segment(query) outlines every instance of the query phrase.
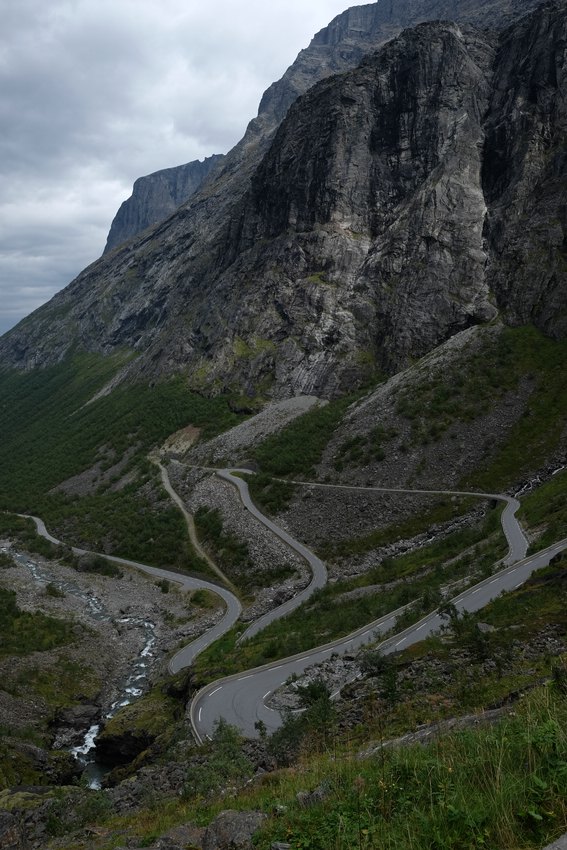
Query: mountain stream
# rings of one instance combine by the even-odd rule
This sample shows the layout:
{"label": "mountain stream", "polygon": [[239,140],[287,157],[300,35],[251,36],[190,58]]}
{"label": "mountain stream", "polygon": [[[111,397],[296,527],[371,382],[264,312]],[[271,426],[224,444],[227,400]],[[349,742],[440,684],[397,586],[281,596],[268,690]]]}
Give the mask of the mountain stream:
{"label": "mountain stream", "polygon": [[[141,633],[142,648],[138,656],[130,663],[127,671],[116,683],[114,688],[115,696],[102,720],[89,726],[82,734],[82,740],[74,746],[69,748],[69,752],[75,757],[83,769],[82,775],[90,788],[100,789],[103,777],[112,769],[95,761],[95,741],[103,722],[111,718],[122,708],[129,704],[149,689],[149,673],[152,661],[155,657],[156,640],[156,625],[151,621],[143,618],[125,616],[116,621],[120,626],[137,630]],[[100,622],[109,622],[113,619],[101,601],[91,593],[87,592],[71,580],[58,578],[29,558],[12,550],[11,555],[18,564],[28,569],[38,584],[52,585],[66,595],[75,596],[83,603],[91,619]]]}

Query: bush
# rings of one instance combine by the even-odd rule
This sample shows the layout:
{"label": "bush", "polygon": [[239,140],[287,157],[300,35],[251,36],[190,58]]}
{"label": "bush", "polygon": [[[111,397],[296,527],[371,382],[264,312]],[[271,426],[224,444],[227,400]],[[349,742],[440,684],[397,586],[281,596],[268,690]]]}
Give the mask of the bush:
{"label": "bush", "polygon": [[263,472],[278,476],[295,474],[300,475],[308,475],[320,461],[324,450],[349,405],[355,400],[357,395],[347,396],[323,406],[311,410],[296,419],[278,433],[268,437],[254,450],[254,456]]}
{"label": "bush", "polygon": [[8,554],[0,551],[0,568],[8,569],[16,566],[16,564],[12,557]]}
{"label": "bush", "polygon": [[249,556],[248,544],[238,538],[234,534],[225,531],[221,515],[218,509],[210,509],[201,506],[196,512],[194,518],[196,528],[200,538],[212,551],[216,559],[220,561],[225,571],[236,571],[240,573],[249,572],[254,566]]}
{"label": "bush", "polygon": [[49,650],[69,643],[75,639],[75,627],[72,622],[56,619],[39,612],[31,613],[20,610],[17,605],[15,592],[0,588],[0,656],[21,655]]}
{"label": "bush", "polygon": [[65,592],[52,582],[49,582],[46,587],[45,591],[46,595],[55,598],[65,598],[66,595]]}
{"label": "bush", "polygon": [[99,555],[89,555],[82,555],[76,568],[80,572],[94,573],[115,578],[123,578],[123,573],[117,565],[110,561]]}
{"label": "bush", "polygon": [[185,795],[193,797],[206,797],[214,792],[224,788],[231,782],[239,782],[252,773],[252,765],[242,752],[243,739],[238,730],[221,718],[216,722],[206,759],[203,763],[192,765],[188,768],[185,785]]}

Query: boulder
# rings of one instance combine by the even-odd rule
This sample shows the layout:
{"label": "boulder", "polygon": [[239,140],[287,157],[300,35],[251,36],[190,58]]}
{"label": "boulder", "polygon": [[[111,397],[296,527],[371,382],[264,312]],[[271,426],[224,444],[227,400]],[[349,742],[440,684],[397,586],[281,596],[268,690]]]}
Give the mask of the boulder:
{"label": "boulder", "polygon": [[254,834],[262,825],[267,818],[265,814],[253,811],[247,811],[241,812],[228,810],[220,813],[206,829],[203,839],[202,850],[252,850],[252,838]]}

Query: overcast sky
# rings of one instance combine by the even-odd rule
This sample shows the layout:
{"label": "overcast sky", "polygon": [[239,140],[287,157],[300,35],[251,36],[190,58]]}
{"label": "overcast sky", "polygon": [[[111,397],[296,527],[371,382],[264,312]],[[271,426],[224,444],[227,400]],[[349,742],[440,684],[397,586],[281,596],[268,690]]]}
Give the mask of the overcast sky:
{"label": "overcast sky", "polygon": [[284,71],[314,34],[355,0],[163,0],[2,0],[0,51],[0,334],[49,298],[102,253],[111,221],[121,202],[129,196],[136,177],[216,153],[226,153],[241,136],[257,109],[262,92]]}

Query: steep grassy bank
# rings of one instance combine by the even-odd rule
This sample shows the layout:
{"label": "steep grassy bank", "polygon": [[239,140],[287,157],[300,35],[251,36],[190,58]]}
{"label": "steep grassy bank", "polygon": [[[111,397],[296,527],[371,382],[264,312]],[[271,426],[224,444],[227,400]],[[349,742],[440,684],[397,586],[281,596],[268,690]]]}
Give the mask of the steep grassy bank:
{"label": "steep grassy bank", "polygon": [[[488,350],[483,358],[484,366],[478,377],[481,384],[486,371],[496,376],[494,385],[488,382],[480,396],[480,404],[490,404],[491,394],[515,388],[520,380],[529,381],[533,386],[526,409],[520,419],[510,430],[504,442],[489,459],[485,467],[467,477],[466,483],[472,487],[489,490],[496,488],[503,489],[542,467],[560,446],[567,419],[567,386],[565,379],[567,368],[567,343],[552,340],[530,327],[504,330],[493,350]],[[473,383],[468,394],[472,405],[480,391],[480,387]],[[470,373],[475,375],[476,369],[474,361],[470,364]]]}
{"label": "steep grassy bank", "polygon": [[341,421],[348,406],[360,397],[360,393],[346,396],[309,411],[294,420],[279,432],[269,436],[257,446],[252,454],[263,472],[276,476],[295,475],[299,477],[309,477],[320,460],[324,450],[334,431]]}
{"label": "steep grassy bank", "polygon": [[[337,762],[329,757],[317,758],[298,775],[295,771],[267,778],[262,790],[253,795],[266,806],[287,805],[283,824],[273,817],[259,841],[286,840],[292,849],[326,850],[329,846],[342,850],[349,848],[374,848],[457,850],[486,847],[497,848],[539,847],[567,826],[567,738],[565,733],[566,705],[564,696],[546,691],[535,694],[518,708],[517,715],[504,720],[494,728],[441,736],[428,746],[417,745],[379,751],[374,758],[358,760],[353,752]],[[323,787],[323,800],[305,809],[294,797],[297,790]]]}
{"label": "steep grassy bank", "polygon": [[15,593],[10,589],[0,586],[0,748],[0,790],[21,785],[57,785],[74,781],[77,772],[74,760],[67,752],[51,749],[53,737],[50,724],[58,711],[96,696],[102,685],[100,678],[85,657],[77,654],[76,647],[89,642],[88,630],[73,619],[51,616],[41,611],[26,611],[18,606]]}
{"label": "steep grassy bank", "polygon": [[[255,457],[262,471],[248,481],[254,499],[263,509],[275,514],[289,510],[286,519],[301,540],[327,540],[325,556],[347,558],[371,551],[389,536],[387,511],[376,514],[379,527],[372,528],[372,511],[360,520],[356,537],[348,531],[340,498],[315,490],[310,501],[303,499],[304,491],[290,483],[274,480],[274,476],[310,477],[317,466],[317,475],[322,482],[417,488],[444,486],[455,489],[495,492],[512,491],[550,464],[558,465],[567,448],[567,391],[564,379],[567,368],[567,344],[547,338],[533,328],[503,328],[495,326],[472,335],[461,345],[425,358],[393,383],[370,394],[360,406],[341,407],[343,399],[302,417],[255,448]],[[560,474],[555,482],[526,497],[525,522],[540,533],[553,522],[545,541],[567,526]],[[442,504],[428,517],[407,502],[407,520],[398,519],[399,533],[404,537],[429,523],[444,521]],[[355,512],[355,496],[351,494],[349,508]]]}
{"label": "steep grassy bank", "polygon": [[534,550],[544,548],[556,541],[567,537],[567,475],[566,471],[560,471],[543,484],[535,488],[522,499],[522,506],[521,517],[537,537],[533,545]]}

